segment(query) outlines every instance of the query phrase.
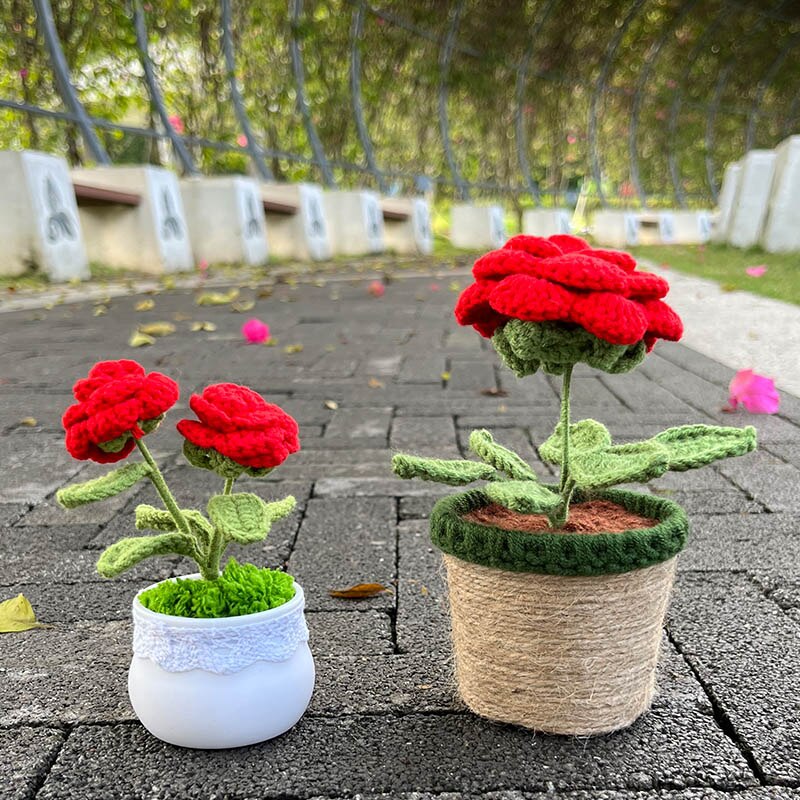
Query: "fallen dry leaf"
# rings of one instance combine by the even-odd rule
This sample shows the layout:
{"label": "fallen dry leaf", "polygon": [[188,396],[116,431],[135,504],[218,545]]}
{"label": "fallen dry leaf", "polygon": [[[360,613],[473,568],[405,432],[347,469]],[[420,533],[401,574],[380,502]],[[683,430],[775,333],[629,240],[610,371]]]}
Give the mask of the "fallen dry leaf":
{"label": "fallen dry leaf", "polygon": [[368,382],[369,387],[375,389],[384,388],[384,383],[376,378],[370,378]]}
{"label": "fallen dry leaf", "polygon": [[345,589],[332,589],[328,591],[331,597],[343,599],[366,599],[390,592],[390,588],[378,583],[360,583]]}
{"label": "fallen dry leaf", "polygon": [[269,347],[273,347],[278,345],[279,341],[277,338],[271,337],[265,341],[264,345]]}
{"label": "fallen dry leaf", "polygon": [[480,390],[480,394],[485,396],[494,397],[507,397],[509,393],[505,390],[496,388],[497,387],[493,387]]}
{"label": "fallen dry leaf", "polygon": [[183,321],[187,321],[191,319],[190,315],[183,312],[177,312],[173,314],[173,320],[178,322]]}
{"label": "fallen dry leaf", "polygon": [[459,282],[454,280],[450,282],[449,287],[448,287],[451,292],[456,292],[460,291],[461,286]]}
{"label": "fallen dry leaf", "polygon": [[217,325],[211,322],[207,321],[196,321],[191,324],[191,331],[196,332],[203,331],[212,332],[217,330]]}
{"label": "fallen dry leaf", "polygon": [[0,603],[0,633],[25,631],[33,628],[48,627],[37,621],[31,604],[23,594]]}
{"label": "fallen dry leaf", "polygon": [[331,410],[337,410],[339,407],[337,402],[333,400],[325,400],[324,403],[324,407]]}
{"label": "fallen dry leaf", "polygon": [[212,305],[224,305],[233,302],[239,295],[239,288],[233,288],[224,293],[218,292],[206,292],[199,295],[196,299],[196,304],[201,306]]}
{"label": "fallen dry leaf", "polygon": [[174,289],[176,285],[176,281],[175,277],[171,275],[161,277],[161,284],[163,288],[169,290]]}
{"label": "fallen dry leaf", "polygon": [[301,344],[290,344],[283,348],[284,353],[288,354],[292,354],[302,352],[305,347]]}
{"label": "fallen dry leaf", "polygon": [[156,322],[144,324],[138,327],[139,332],[146,335],[156,337],[160,337],[169,335],[175,332],[176,328],[172,323],[160,321],[162,322]]}
{"label": "fallen dry leaf", "polygon": [[108,312],[108,308],[103,305],[98,305],[93,310],[93,316],[98,317],[104,315]]}
{"label": "fallen dry leaf", "polygon": [[38,423],[36,418],[32,417],[25,417],[19,420],[19,425],[26,427],[36,427]]}
{"label": "fallen dry leaf", "polygon": [[450,380],[452,374],[448,371],[443,371],[440,376],[442,381],[446,382]]}
{"label": "fallen dry leaf", "polygon": [[150,298],[139,301],[135,306],[135,310],[140,312],[152,310],[155,306],[155,301]]}
{"label": "fallen dry leaf", "polygon": [[265,299],[271,297],[273,293],[273,288],[265,287],[258,290],[257,297],[260,299]]}
{"label": "fallen dry leaf", "polygon": [[128,342],[129,346],[134,347],[139,347],[151,345],[155,343],[155,338],[152,336],[141,332],[137,330],[133,333]]}
{"label": "fallen dry leaf", "polygon": [[251,300],[244,300],[232,304],[231,308],[233,312],[240,313],[245,313],[251,310],[255,307],[255,301]]}

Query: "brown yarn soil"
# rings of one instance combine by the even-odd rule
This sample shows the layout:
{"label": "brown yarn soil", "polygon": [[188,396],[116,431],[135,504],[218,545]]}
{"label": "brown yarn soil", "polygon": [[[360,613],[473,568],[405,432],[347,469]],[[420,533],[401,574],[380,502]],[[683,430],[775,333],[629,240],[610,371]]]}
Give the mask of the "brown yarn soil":
{"label": "brown yarn soil", "polygon": [[506,530],[534,533],[541,532],[580,533],[586,534],[615,533],[633,529],[650,528],[658,525],[657,521],[634,513],[615,503],[605,500],[591,500],[570,506],[568,520],[564,527],[559,529],[551,528],[547,516],[539,514],[522,514],[493,503],[466,514],[465,519],[479,524],[496,527]]}

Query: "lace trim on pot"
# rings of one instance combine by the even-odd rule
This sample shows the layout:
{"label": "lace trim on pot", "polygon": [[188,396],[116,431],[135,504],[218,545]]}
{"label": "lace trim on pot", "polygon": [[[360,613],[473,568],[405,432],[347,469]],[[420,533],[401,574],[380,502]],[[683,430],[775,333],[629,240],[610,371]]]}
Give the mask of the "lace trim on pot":
{"label": "lace trim on pot", "polygon": [[259,661],[278,662],[288,660],[302,644],[308,641],[309,634],[301,603],[296,609],[280,617],[235,627],[200,628],[175,626],[143,615],[134,617],[133,655],[150,659],[167,672],[178,672],[199,669],[218,674],[233,674]]}

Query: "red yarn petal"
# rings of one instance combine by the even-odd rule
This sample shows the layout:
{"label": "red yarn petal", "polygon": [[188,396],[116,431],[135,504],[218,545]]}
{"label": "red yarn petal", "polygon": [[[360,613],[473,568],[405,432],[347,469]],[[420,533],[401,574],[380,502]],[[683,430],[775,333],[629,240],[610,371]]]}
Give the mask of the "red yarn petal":
{"label": "red yarn petal", "polygon": [[489,252],[479,258],[473,266],[473,275],[478,282],[494,281],[499,280],[512,274],[530,274],[534,272],[539,259],[521,250],[502,249]]}
{"label": "red yarn petal", "polygon": [[669,290],[669,284],[665,279],[652,273],[640,272],[633,272],[628,275],[628,285],[626,296],[637,299],[660,298],[666,296]]}
{"label": "red yarn petal", "polygon": [[625,252],[621,251],[593,248],[590,248],[580,253],[599,258],[615,265],[629,273],[634,271],[636,267],[636,261],[631,255]]}
{"label": "red yarn petal", "polygon": [[643,308],[637,303],[610,292],[596,292],[576,297],[571,312],[571,321],[577,323],[594,335],[612,344],[631,345],[641,340],[647,329],[647,318]]}
{"label": "red yarn petal", "polygon": [[490,338],[498,326],[506,321],[506,317],[499,314],[490,306],[488,298],[496,284],[488,281],[479,281],[466,288],[460,296],[455,309],[455,316],[460,325],[473,325],[478,332],[486,338]]}
{"label": "red yarn petal", "polygon": [[518,235],[509,239],[505,244],[503,248],[517,251],[524,252],[535,257],[545,258],[557,256],[562,254],[562,250],[552,241],[543,237],[524,235]]}
{"label": "red yarn petal", "polygon": [[683,335],[683,324],[677,313],[668,305],[660,300],[647,300],[641,303],[648,320],[647,332],[648,336],[652,336],[677,342]]}
{"label": "red yarn petal", "polygon": [[491,294],[490,303],[495,310],[507,316],[526,321],[547,321],[568,319],[575,294],[563,287],[545,280],[525,275],[512,275],[497,284]]}
{"label": "red yarn petal", "polygon": [[74,384],[73,391],[75,398],[81,401],[87,400],[95,391],[112,382],[131,377],[142,378],[145,374],[145,370],[139,363],[132,360],[122,359],[117,361],[105,361],[96,363],[90,370],[87,378],[79,380]]}
{"label": "red yarn petal", "polygon": [[140,405],[139,420],[146,420],[153,419],[160,416],[170,409],[177,401],[179,394],[178,384],[168,377],[160,373],[154,372],[148,375],[137,394]]}
{"label": "red yarn petal", "polygon": [[200,395],[192,395],[189,404],[191,409],[199,417],[201,421],[217,430],[234,430],[236,426],[224,408],[220,408],[205,397],[207,389]]}
{"label": "red yarn petal", "polygon": [[535,265],[538,276],[569,287],[578,289],[623,292],[628,284],[628,274],[614,265],[601,259],[579,253],[570,253],[557,257],[538,261]]}
{"label": "red yarn petal", "polygon": [[591,248],[589,243],[579,237],[566,234],[558,234],[548,237],[548,240],[556,245],[560,249],[562,253],[571,253]]}

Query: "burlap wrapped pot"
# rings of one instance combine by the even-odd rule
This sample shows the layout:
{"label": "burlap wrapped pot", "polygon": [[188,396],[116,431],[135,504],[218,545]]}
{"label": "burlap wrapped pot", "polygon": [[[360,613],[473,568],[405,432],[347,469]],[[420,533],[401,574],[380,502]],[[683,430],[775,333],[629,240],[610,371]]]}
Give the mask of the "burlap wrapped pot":
{"label": "burlap wrapped pot", "polygon": [[650,707],[655,689],[655,679],[663,622],[675,573],[676,556],[688,536],[688,521],[681,507],[666,499],[619,490],[598,493],[595,497],[616,502],[627,510],[658,521],[654,527],[615,533],[530,533],[506,530],[465,520],[464,515],[491,502],[481,490],[440,499],[430,518],[432,542],[445,553],[458,693],[472,711],[489,719],[516,724],[548,733],[584,736],[605,733],[627,727]]}

